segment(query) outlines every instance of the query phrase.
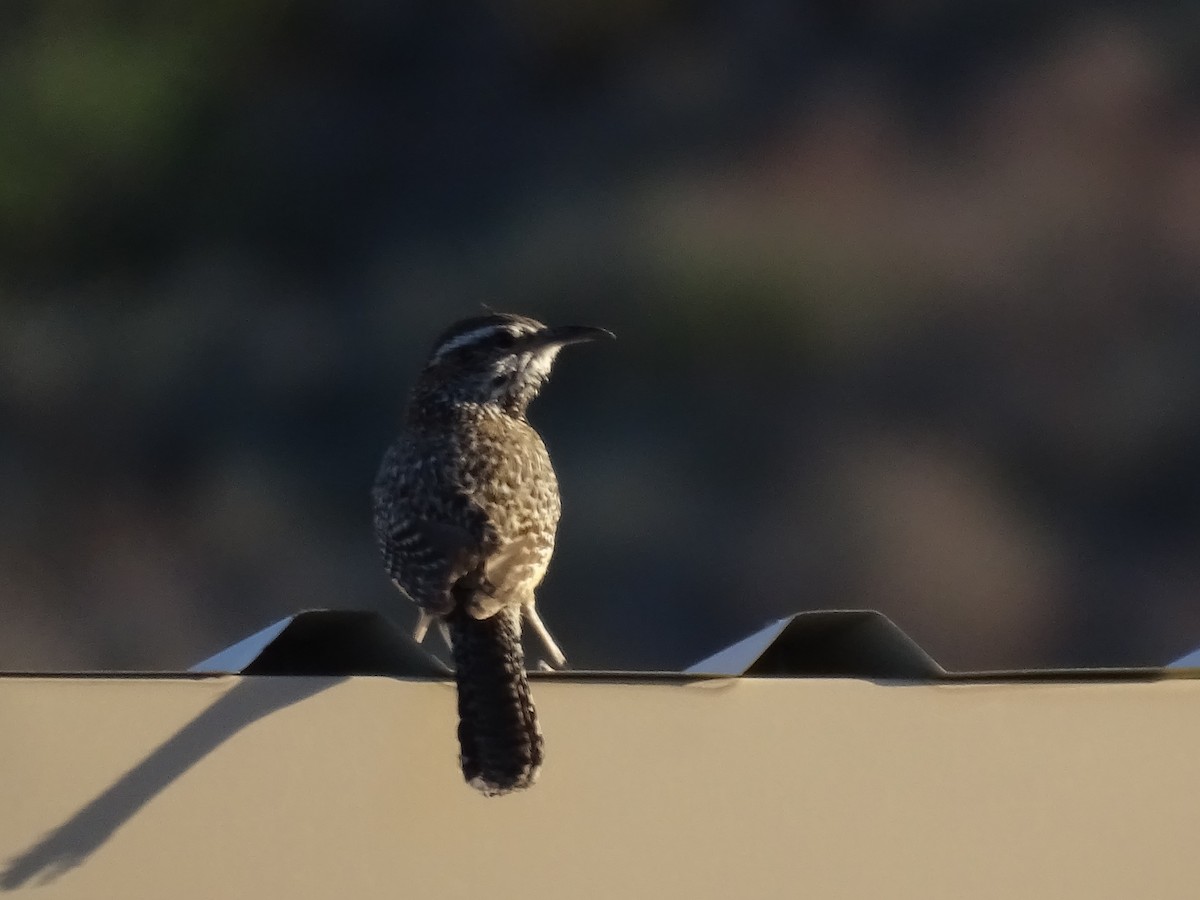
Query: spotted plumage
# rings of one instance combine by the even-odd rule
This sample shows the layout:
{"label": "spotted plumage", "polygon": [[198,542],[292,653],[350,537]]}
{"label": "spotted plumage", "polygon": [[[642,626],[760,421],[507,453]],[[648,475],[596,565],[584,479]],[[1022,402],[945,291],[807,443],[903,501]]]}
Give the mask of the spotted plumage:
{"label": "spotted plumage", "polygon": [[551,328],[524,316],[495,314],[460,321],[437,340],[410,398],[404,431],[385,454],[373,491],[375,532],[391,579],[422,610],[415,635],[421,640],[430,621],[447,629],[454,656],[459,699],[461,764],[468,783],[491,796],[530,786],[542,762],[542,740],[525,673],[520,639],[522,619],[529,621],[554,665],[566,661],[535,611],[535,594],[552,556],[560,511],[558,484],[545,446],[525,412],[549,375],[561,347],[611,334],[600,329],[578,326]]}

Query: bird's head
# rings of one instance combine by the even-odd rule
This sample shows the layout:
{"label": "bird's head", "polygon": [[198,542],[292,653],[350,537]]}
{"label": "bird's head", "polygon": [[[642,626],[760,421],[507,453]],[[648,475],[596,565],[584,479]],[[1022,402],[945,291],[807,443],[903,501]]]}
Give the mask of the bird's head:
{"label": "bird's head", "polygon": [[491,314],[460,321],[448,328],[437,340],[421,375],[418,391],[428,399],[496,405],[513,415],[522,415],[549,376],[558,353],[564,346],[615,336],[603,328],[575,325],[551,327],[531,318],[513,314]]}

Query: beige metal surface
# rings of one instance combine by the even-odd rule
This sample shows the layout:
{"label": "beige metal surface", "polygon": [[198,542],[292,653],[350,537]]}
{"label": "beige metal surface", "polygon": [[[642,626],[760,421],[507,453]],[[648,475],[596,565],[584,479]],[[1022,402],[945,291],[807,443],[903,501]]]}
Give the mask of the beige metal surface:
{"label": "beige metal surface", "polygon": [[57,898],[395,898],[623,897],[1019,898],[1189,898],[1199,895],[1200,681],[892,686],[852,680],[734,680],[688,684],[623,684],[542,680],[535,687],[547,737],[547,763],[540,785],[526,794],[487,800],[463,785],[456,767],[453,692],[449,684],[381,679],[226,678],[203,680],[0,678],[0,888],[14,896]]}

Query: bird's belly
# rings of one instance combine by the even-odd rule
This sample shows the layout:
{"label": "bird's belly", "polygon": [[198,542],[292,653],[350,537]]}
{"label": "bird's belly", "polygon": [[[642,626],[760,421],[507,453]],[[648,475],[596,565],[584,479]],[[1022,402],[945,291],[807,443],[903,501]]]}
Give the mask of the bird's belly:
{"label": "bird's belly", "polygon": [[515,602],[524,602],[524,594],[531,593],[540,583],[546,572],[552,551],[551,547],[533,539],[525,538],[508,543],[489,559],[485,566],[485,572],[489,582],[495,587],[498,598]]}

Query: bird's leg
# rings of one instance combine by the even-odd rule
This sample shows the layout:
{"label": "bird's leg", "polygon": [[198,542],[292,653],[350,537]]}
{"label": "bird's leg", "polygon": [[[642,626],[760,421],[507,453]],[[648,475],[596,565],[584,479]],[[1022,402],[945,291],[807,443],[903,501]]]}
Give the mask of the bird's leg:
{"label": "bird's leg", "polygon": [[415,642],[419,644],[423,643],[429,627],[437,617],[422,608],[419,613],[419,618],[412,635]]}
{"label": "bird's leg", "polygon": [[419,644],[423,643],[431,624],[436,623],[438,631],[447,649],[453,652],[449,627],[444,619],[425,610],[420,610],[419,618],[413,632],[413,640]]}
{"label": "bird's leg", "polygon": [[550,658],[551,663],[554,668],[562,668],[566,663],[566,657],[549,632],[537,613],[533,603],[529,603],[522,606],[522,610],[532,629],[536,634]]}

